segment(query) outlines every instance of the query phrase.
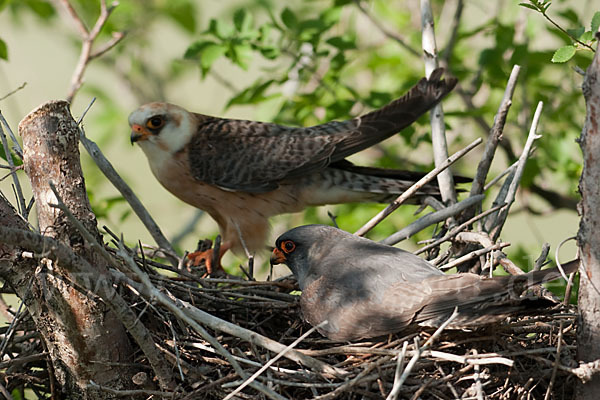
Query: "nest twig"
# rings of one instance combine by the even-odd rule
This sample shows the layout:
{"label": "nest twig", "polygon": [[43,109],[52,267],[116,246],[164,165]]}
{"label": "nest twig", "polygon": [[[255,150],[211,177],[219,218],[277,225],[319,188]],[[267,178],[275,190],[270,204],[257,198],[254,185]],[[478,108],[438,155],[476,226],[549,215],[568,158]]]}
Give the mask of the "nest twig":
{"label": "nest twig", "polygon": [[[584,373],[575,360],[576,309],[572,306],[554,308],[540,315],[512,319],[495,326],[471,332],[456,330],[444,330],[437,341],[419,348],[431,335],[433,331],[425,331],[407,336],[393,335],[383,339],[347,344],[330,341],[314,332],[298,344],[295,350],[335,369],[336,374],[328,374],[283,357],[256,378],[256,382],[285,398],[380,398],[388,395],[394,385],[398,354],[404,354],[403,360],[414,360],[411,372],[406,376],[398,398],[435,398],[476,397],[479,390],[489,399],[542,397],[551,383],[554,398],[572,398],[575,380]],[[293,280],[286,278],[272,282],[257,282],[232,279],[207,279],[174,273],[170,265],[163,266],[172,272],[168,276],[154,272],[147,275],[158,292],[169,296],[173,303],[185,302],[218,318],[278,342],[285,348],[311,327],[302,322]],[[239,374],[228,360],[204,337],[155,299],[129,285],[120,293],[151,333],[152,338],[169,363],[178,381],[177,389],[170,392],[160,392],[160,398],[223,398],[243,383]],[[0,363],[8,391],[23,385],[49,395],[51,382],[46,366],[47,355],[30,319],[24,316],[14,329],[7,353],[13,355],[11,360]],[[249,377],[277,354],[237,336],[206,328]],[[135,394],[158,395],[158,388],[152,386],[153,371],[144,354],[140,353],[134,362],[145,376]],[[238,398],[255,398],[258,389],[244,388],[238,394]],[[113,393],[126,395],[110,388],[98,388]],[[133,258],[140,267],[144,261],[137,256]],[[133,275],[132,282],[139,280]],[[10,334],[4,329],[3,336]]]}

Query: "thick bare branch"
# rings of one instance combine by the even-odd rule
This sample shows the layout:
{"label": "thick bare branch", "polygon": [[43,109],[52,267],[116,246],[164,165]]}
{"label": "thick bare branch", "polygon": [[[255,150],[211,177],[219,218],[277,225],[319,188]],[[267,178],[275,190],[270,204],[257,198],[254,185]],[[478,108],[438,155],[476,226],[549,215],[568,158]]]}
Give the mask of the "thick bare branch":
{"label": "thick bare branch", "polygon": [[[49,261],[42,268],[41,284],[45,289],[35,301],[45,303],[37,324],[48,345],[54,364],[64,390],[70,390],[83,393],[87,390],[87,381],[92,378],[97,382],[122,387],[127,384],[130,367],[120,366],[106,370],[102,364],[132,357],[130,343],[125,328],[112,311],[107,313],[104,304],[74,289],[68,281],[70,273],[59,264]],[[51,101],[40,106],[25,117],[19,125],[19,132],[23,139],[24,167],[29,178],[37,205],[38,222],[42,233],[68,245],[79,256],[86,259],[96,270],[98,275],[106,274],[106,263],[90,248],[81,234],[60,211],[52,207],[51,203],[57,203],[57,199],[49,185],[49,180],[53,181],[68,209],[94,237],[98,243],[102,241],[96,226],[96,220],[88,200],[79,158],[79,132],[65,101]]]}
{"label": "thick bare branch", "polygon": [[[600,307],[600,236],[597,231],[600,224],[600,164],[598,157],[600,150],[600,52],[596,52],[592,62],[586,72],[582,88],[586,103],[586,119],[579,143],[583,154],[583,169],[579,184],[579,188],[582,198],[580,204],[581,219],[577,237],[581,260],[580,273],[580,284],[578,302],[580,313],[580,323],[577,339],[577,357],[580,362],[591,362],[600,359],[600,325],[598,314]],[[600,376],[596,373],[587,384],[578,386],[578,399],[590,400],[597,399],[600,393]],[[595,36],[600,39],[600,33]]]}

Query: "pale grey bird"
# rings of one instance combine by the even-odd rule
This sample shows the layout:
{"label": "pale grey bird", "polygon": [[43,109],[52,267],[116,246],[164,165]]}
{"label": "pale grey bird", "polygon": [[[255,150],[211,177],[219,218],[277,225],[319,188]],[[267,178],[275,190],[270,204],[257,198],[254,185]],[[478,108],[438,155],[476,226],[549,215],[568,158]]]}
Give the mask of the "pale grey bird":
{"label": "pale grey bird", "polygon": [[[449,326],[455,328],[479,326],[499,321],[507,316],[528,308],[552,305],[549,300],[523,296],[523,292],[531,286],[556,279],[562,275],[557,268],[542,270],[516,276],[486,277],[469,273],[445,274],[423,259],[403,250],[371,241],[330,226],[320,225],[307,225],[294,228],[279,237],[271,257],[271,264],[286,263],[294,274],[302,291],[300,302],[302,312],[306,321],[315,327],[326,320],[328,324],[318,329],[320,333],[334,340],[346,341],[380,336],[422,326],[437,326],[447,320],[457,306],[458,315]],[[578,261],[564,265],[565,273],[577,271]]]}

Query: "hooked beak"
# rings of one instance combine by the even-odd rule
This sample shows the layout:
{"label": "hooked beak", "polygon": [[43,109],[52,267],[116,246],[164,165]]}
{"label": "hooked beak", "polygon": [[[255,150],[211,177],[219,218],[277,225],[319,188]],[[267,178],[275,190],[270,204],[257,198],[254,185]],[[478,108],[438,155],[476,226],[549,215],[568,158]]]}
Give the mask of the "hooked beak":
{"label": "hooked beak", "polygon": [[288,260],[287,259],[282,251],[277,248],[275,248],[272,253],[270,259],[270,266],[274,265],[284,263]]}
{"label": "hooked beak", "polygon": [[131,144],[133,144],[138,141],[146,140],[150,135],[150,132],[146,129],[140,125],[134,123],[131,127],[132,131],[131,132],[130,141],[131,139]]}

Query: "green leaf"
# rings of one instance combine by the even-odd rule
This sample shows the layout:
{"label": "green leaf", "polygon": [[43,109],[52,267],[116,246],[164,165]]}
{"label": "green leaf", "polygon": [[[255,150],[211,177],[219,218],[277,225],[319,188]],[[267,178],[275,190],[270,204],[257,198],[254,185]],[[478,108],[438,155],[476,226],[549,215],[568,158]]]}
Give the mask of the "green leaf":
{"label": "green leaf", "polygon": [[204,72],[208,71],[214,62],[219,58],[225,54],[227,50],[225,46],[220,45],[212,43],[204,47],[200,55],[200,64]]}
{"label": "green leaf", "polygon": [[272,25],[268,24],[264,24],[259,27],[259,38],[261,42],[261,43],[265,44],[270,38],[271,33],[272,29]]}
{"label": "green leaf", "polygon": [[27,6],[36,14],[41,18],[45,20],[49,19],[54,16],[56,12],[53,6],[46,1],[38,0],[27,0],[23,2]]}
{"label": "green leaf", "polygon": [[326,42],[331,45],[343,51],[344,50],[354,49],[356,48],[356,44],[354,38],[351,38],[347,36],[336,36],[327,40]]}
{"label": "green leaf", "polygon": [[245,10],[247,9],[241,8],[236,11],[233,16],[234,24],[238,32],[244,33],[250,30],[253,24],[252,15]]}
{"label": "green leaf", "polygon": [[587,31],[583,33],[579,38],[580,41],[586,43],[584,42],[589,42],[593,40],[594,36],[593,32],[591,31]]}
{"label": "green leaf", "polygon": [[[12,151],[10,152],[13,163],[16,166],[22,165],[22,160],[12,153]],[[3,146],[1,142],[0,145],[0,158],[6,161],[7,161],[6,154]]]}
{"label": "green leaf", "polygon": [[561,48],[557,49],[552,58],[551,61],[555,63],[561,63],[569,61],[575,54],[576,50],[575,46],[570,45],[566,45],[568,46],[559,47]]}
{"label": "green leaf", "polygon": [[552,2],[548,1],[544,3],[542,3],[542,8],[545,13],[551,5],[551,3]]}
{"label": "green leaf", "polygon": [[265,96],[265,91],[276,81],[272,80],[268,80],[264,82],[257,81],[251,86],[242,91],[232,98],[229,101],[226,106],[227,109],[233,105],[242,104],[255,104],[263,101],[274,96]]}
{"label": "green leaf", "polygon": [[252,58],[252,49],[250,45],[244,44],[239,44],[241,45],[236,45],[232,47],[233,56],[232,59],[237,65],[244,69],[247,69],[250,62]]}
{"label": "green leaf", "polygon": [[600,26],[600,10],[593,15],[591,23],[591,30],[594,35],[598,30]]}
{"label": "green leaf", "polygon": [[264,46],[260,47],[260,51],[263,56],[268,59],[275,59],[280,55],[280,51],[278,47],[274,46],[272,46],[266,45],[268,46]]}
{"label": "green leaf", "polygon": [[342,8],[340,7],[334,7],[332,8],[327,9],[323,12],[322,12],[319,19],[327,26],[331,26],[339,22],[341,16]]}
{"label": "green leaf", "polygon": [[281,15],[281,19],[285,26],[290,29],[295,29],[298,23],[297,17],[296,16],[293,12],[292,10],[287,7],[282,11]]}
{"label": "green leaf", "polygon": [[2,11],[6,6],[7,5],[9,0],[0,0],[0,11]]}
{"label": "green leaf", "polygon": [[1,39],[0,40],[0,59],[8,60],[8,51],[6,43]]}
{"label": "green leaf", "polygon": [[342,69],[346,64],[347,66],[347,60],[343,52],[339,52],[331,59],[330,64],[330,70],[336,71]]}
{"label": "green leaf", "polygon": [[184,54],[184,59],[188,59],[191,60],[196,59],[199,57],[199,53],[201,52],[204,47],[213,42],[208,41],[204,40],[200,40],[191,44],[186,50]]}
{"label": "green leaf", "polygon": [[538,11],[538,8],[536,6],[526,3],[519,3],[520,6],[531,9],[535,11]]}
{"label": "green leaf", "polygon": [[209,41],[197,41],[188,47],[184,55],[185,59],[200,59],[200,64],[203,74],[205,74],[216,60],[227,52],[227,48],[225,46]]}
{"label": "green leaf", "polygon": [[558,13],[560,15],[572,23],[577,25],[580,23],[579,18],[577,14],[573,9],[569,8],[565,10]]}
{"label": "green leaf", "polygon": [[230,38],[234,33],[234,27],[230,24],[221,20],[215,19],[211,19],[208,31],[220,39],[224,40]]}
{"label": "green leaf", "polygon": [[186,0],[172,0],[166,3],[165,11],[169,17],[185,30],[191,33],[195,32],[196,27],[195,12],[195,8],[193,3]]}

